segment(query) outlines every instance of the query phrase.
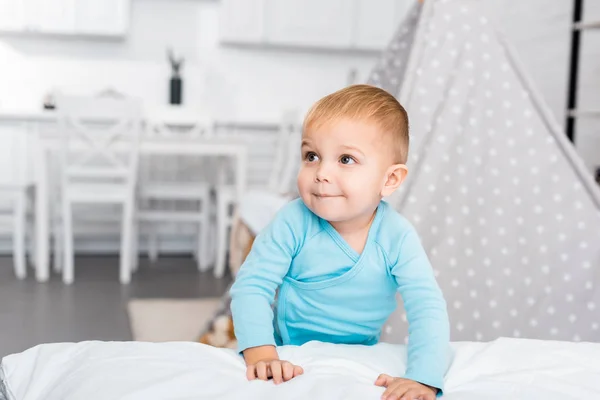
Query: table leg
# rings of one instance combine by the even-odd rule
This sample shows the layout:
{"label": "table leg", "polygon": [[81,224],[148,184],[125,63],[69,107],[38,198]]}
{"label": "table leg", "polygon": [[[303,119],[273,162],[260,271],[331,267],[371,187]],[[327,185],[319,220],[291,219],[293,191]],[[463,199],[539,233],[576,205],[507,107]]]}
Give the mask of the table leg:
{"label": "table leg", "polygon": [[49,215],[48,192],[48,170],[47,155],[45,147],[38,135],[35,145],[35,153],[34,165],[36,198],[35,211],[36,251],[36,277],[39,282],[46,282],[49,278]]}

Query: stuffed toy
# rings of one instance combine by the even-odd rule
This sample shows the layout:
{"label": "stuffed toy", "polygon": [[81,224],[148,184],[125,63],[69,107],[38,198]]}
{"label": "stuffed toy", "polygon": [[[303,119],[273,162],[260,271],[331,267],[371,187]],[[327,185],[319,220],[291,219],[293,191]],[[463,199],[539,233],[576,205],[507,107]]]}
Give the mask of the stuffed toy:
{"label": "stuffed toy", "polygon": [[204,344],[210,345],[215,347],[236,349],[237,345],[237,341],[235,337],[233,323],[231,316],[226,314],[223,314],[216,317],[212,323],[208,331],[201,336],[198,341]]}

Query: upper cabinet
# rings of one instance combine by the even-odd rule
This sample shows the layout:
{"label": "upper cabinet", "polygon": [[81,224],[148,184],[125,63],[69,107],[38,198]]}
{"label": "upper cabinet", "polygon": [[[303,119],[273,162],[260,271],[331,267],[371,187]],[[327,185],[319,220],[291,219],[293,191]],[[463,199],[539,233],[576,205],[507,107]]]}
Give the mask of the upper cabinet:
{"label": "upper cabinet", "polygon": [[97,35],[120,36],[126,35],[128,29],[130,17],[130,0],[75,0],[77,4],[76,11],[76,31],[84,34]]}
{"label": "upper cabinet", "polygon": [[59,35],[83,35],[117,37],[126,35],[129,23],[130,5],[130,0],[0,0],[0,32],[9,33],[25,33]]}
{"label": "upper cabinet", "polygon": [[24,5],[22,1],[18,0],[0,0],[0,30],[7,31],[14,31],[23,30],[25,26],[24,9]]}
{"label": "upper cabinet", "polygon": [[269,43],[294,46],[346,47],[351,45],[353,32],[354,18],[353,1],[343,0],[266,0],[264,13],[266,22],[265,27],[266,39]]}
{"label": "upper cabinet", "polygon": [[358,48],[371,49],[379,50],[386,46],[391,39],[394,33],[405,16],[412,1],[408,0],[404,1],[400,0],[356,0],[357,11],[356,26],[353,45]]}
{"label": "upper cabinet", "polygon": [[251,43],[257,45],[273,45],[287,47],[298,47],[349,50],[382,50],[390,40],[396,28],[404,16],[412,0],[221,0],[221,42],[226,43]]}
{"label": "upper cabinet", "polygon": [[269,0],[222,0],[220,6],[220,18],[219,25],[221,41],[226,42],[253,43],[258,43],[264,39],[264,3]]}
{"label": "upper cabinet", "polygon": [[28,0],[26,1],[21,1],[24,10],[23,14],[26,18],[25,31],[53,34],[75,34],[75,22],[76,0]]}

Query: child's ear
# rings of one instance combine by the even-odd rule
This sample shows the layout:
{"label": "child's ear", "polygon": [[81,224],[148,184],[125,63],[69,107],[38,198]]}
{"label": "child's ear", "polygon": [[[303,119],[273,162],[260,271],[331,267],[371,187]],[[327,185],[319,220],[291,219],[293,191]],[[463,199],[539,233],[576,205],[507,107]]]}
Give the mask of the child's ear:
{"label": "child's ear", "polygon": [[386,175],[386,181],[382,189],[381,194],[382,197],[386,197],[391,195],[403,182],[408,174],[408,170],[405,164],[395,164],[388,168]]}

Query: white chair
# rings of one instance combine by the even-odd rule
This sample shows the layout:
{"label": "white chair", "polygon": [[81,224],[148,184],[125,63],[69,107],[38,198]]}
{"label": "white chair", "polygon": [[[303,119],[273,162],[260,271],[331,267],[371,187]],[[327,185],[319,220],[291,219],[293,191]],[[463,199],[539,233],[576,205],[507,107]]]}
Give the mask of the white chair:
{"label": "white chair", "polygon": [[[139,202],[145,206],[138,211],[138,222],[148,227],[148,256],[153,261],[158,258],[159,248],[160,226],[169,223],[195,226],[195,244],[193,252],[200,271],[207,270],[209,261],[209,228],[211,185],[207,179],[206,160],[171,157],[167,157],[162,163],[154,162],[142,171],[143,176],[140,182],[139,197]],[[212,136],[214,123],[211,119],[193,115],[187,119],[179,113],[164,114],[148,127],[147,135],[157,135],[174,140],[206,140]],[[183,209],[175,204],[169,209],[160,209],[152,206],[152,202],[171,203],[181,202],[195,203],[193,208]],[[174,129],[169,121],[171,117],[175,118],[179,129]]]}
{"label": "white chair", "polygon": [[62,138],[60,174],[60,193],[62,234],[57,240],[61,243],[64,260],[62,267],[63,280],[65,284],[71,284],[74,280],[74,249],[73,214],[75,205],[114,204],[122,207],[120,263],[119,277],[122,284],[128,284],[131,278],[132,262],[137,254],[133,239],[135,232],[135,195],[138,167],[138,157],[141,128],[141,102],[135,99],[67,96],[58,95],[56,100],[59,126]]}
{"label": "white chair", "polygon": [[[269,193],[289,194],[292,186],[291,181],[296,170],[294,160],[299,159],[299,149],[294,138],[299,136],[299,126],[296,112],[286,112],[283,117],[279,129],[275,132],[243,132],[236,135],[234,139],[247,143],[249,147],[248,175],[249,179],[246,185],[249,191],[265,191]],[[235,205],[242,200],[237,198],[235,187],[228,182],[228,168],[219,168],[219,183],[216,188],[216,257],[214,275],[219,278],[224,275],[229,241],[228,234],[236,217]]]}
{"label": "white chair", "polygon": [[13,132],[10,128],[5,132],[0,132],[0,166],[2,175],[0,181],[0,219],[8,225],[12,233],[13,261],[15,274],[18,279],[24,279],[27,275],[26,251],[28,194],[31,186],[25,177],[25,168],[28,153],[26,133],[21,127],[16,127]]}

